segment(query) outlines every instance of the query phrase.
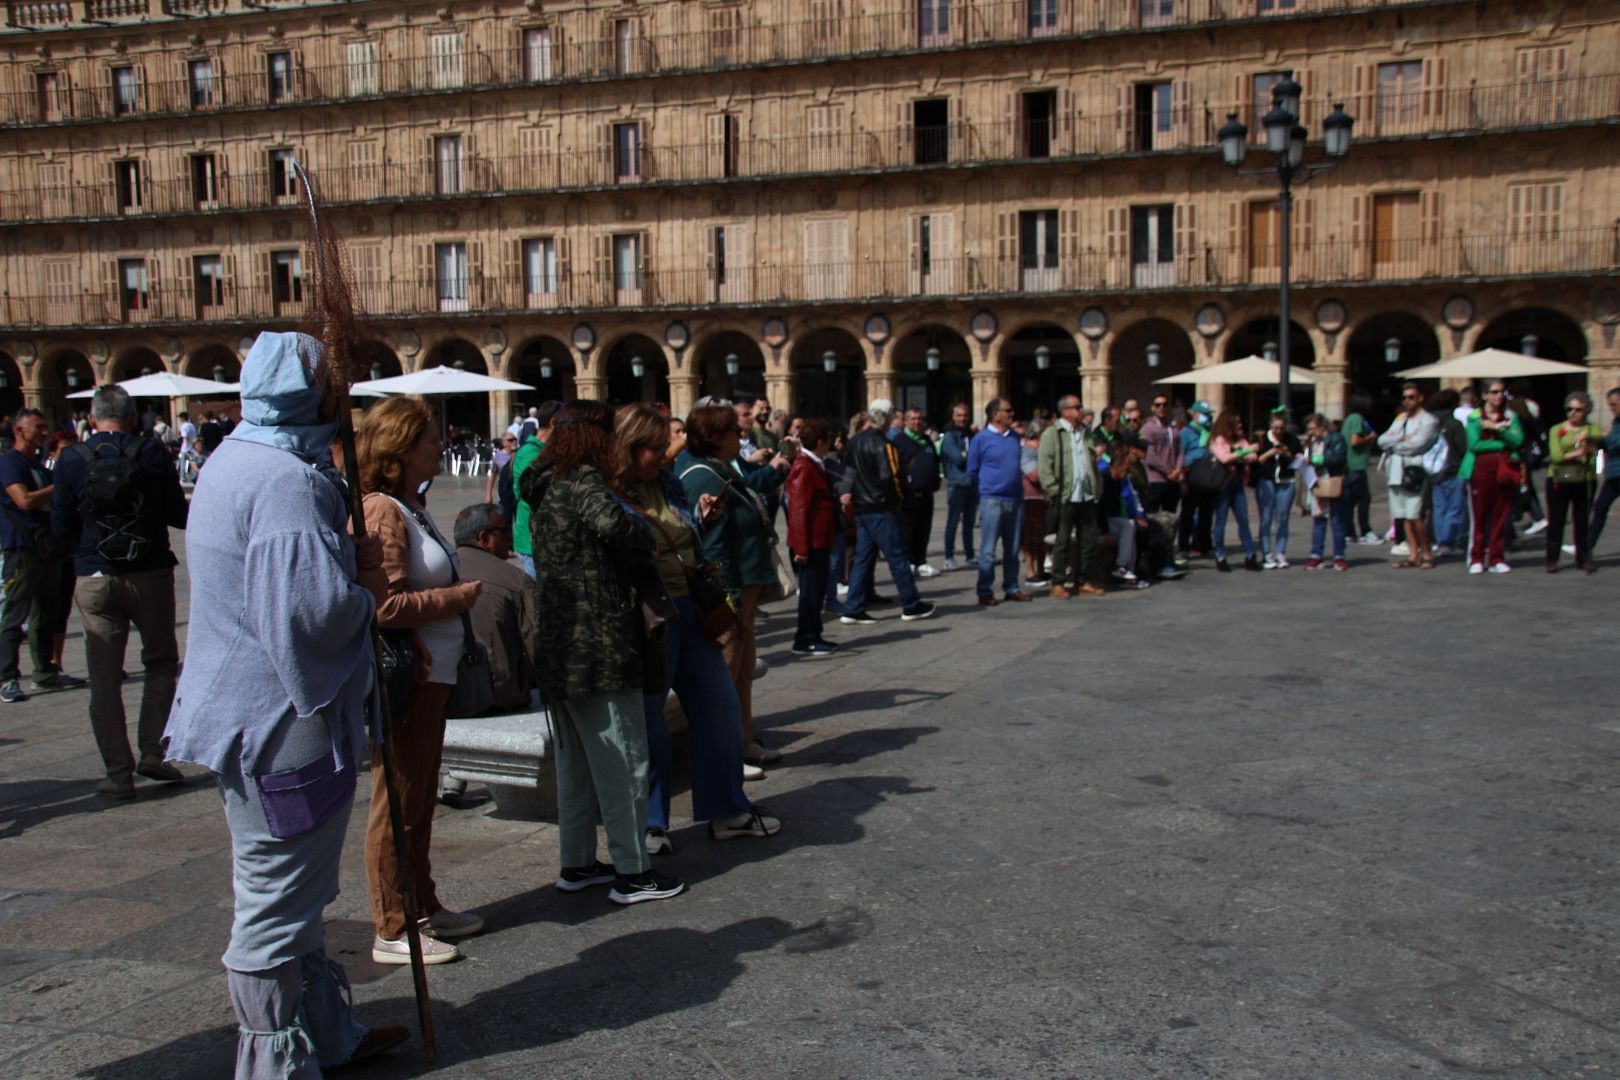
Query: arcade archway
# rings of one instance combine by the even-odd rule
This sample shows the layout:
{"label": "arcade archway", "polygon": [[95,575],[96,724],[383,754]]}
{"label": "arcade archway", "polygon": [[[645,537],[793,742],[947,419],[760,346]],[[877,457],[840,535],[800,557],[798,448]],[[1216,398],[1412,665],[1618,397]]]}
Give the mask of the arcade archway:
{"label": "arcade archway", "polygon": [[930,425],[941,430],[948,425],[952,408],[957,404],[972,404],[971,353],[963,337],[955,330],[943,325],[931,324],[916,328],[893,345],[893,363],[898,376],[899,396],[897,407],[922,408]]}

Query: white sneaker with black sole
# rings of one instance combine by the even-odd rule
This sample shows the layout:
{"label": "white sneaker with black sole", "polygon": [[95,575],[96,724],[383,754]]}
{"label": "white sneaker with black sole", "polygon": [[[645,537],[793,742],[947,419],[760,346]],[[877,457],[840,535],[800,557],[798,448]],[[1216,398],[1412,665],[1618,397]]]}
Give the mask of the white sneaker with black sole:
{"label": "white sneaker with black sole", "polygon": [[650,869],[638,875],[617,878],[609,894],[609,900],[620,905],[628,905],[677,896],[686,890],[686,885],[677,879],[662,877]]}
{"label": "white sneaker with black sole", "polygon": [[556,888],[563,892],[578,892],[590,887],[613,883],[617,876],[614,866],[598,861],[589,866],[563,869],[556,883]]}
{"label": "white sneaker with black sole", "polygon": [[915,621],[928,618],[935,613],[935,604],[923,601],[911,607],[902,609],[901,621]]}

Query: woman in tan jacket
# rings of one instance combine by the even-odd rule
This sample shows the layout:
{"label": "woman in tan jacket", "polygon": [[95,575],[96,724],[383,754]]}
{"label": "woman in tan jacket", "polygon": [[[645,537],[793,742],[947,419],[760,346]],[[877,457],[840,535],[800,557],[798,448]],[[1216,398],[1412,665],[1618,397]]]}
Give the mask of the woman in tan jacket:
{"label": "woman in tan jacket", "polygon": [[[478,581],[459,581],[453,546],[438,531],[422,506],[419,489],[441,470],[442,442],[427,408],[418,400],[392,397],[371,409],[358,436],[357,452],[367,531],[381,540],[388,593],[376,609],[380,628],[414,630],[417,664],[403,723],[395,729],[394,753],[404,829],[409,847],[425,962],[440,963],[458,958],[458,948],[448,940],[476,933],[484,927],[482,916],[445,909],[437,897],[428,854],[446,722],[446,705],[454,684],[463,641],[462,614],[471,610],[481,588]],[[401,965],[409,963],[401,879],[389,817],[380,752],[372,755],[373,786],[365,846],[368,886],[376,933],[372,954],[377,963]]]}

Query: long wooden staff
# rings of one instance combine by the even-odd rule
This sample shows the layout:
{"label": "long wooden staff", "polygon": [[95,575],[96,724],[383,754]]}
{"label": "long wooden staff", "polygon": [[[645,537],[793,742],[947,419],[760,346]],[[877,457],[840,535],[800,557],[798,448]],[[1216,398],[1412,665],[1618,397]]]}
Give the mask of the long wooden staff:
{"label": "long wooden staff", "polygon": [[[386,734],[378,740],[383,766],[383,777],[397,867],[399,872],[413,985],[425,1058],[431,1064],[437,1058],[430,998],[421,943],[411,854],[404,828],[394,749],[397,732],[381,667],[382,647],[378,625],[373,617],[370,630],[378,704]],[[337,390],[337,416],[354,538],[359,541],[367,537],[349,393],[354,358],[346,354],[348,342],[335,340],[343,335],[325,332],[334,313],[327,309],[327,275],[341,272],[334,238],[323,236],[314,188],[300,161],[295,160],[292,168],[306,195],[309,208],[313,263],[317,276],[313,294],[320,319],[329,372]]]}

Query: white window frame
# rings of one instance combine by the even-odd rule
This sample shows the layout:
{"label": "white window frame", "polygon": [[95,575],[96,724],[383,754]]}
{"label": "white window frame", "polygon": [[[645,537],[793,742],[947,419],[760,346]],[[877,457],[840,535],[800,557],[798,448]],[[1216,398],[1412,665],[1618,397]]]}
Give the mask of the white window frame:
{"label": "white window frame", "polygon": [[467,244],[463,241],[454,241],[435,244],[434,259],[436,295],[438,303],[437,309],[442,312],[458,312],[467,311],[469,307]]}

